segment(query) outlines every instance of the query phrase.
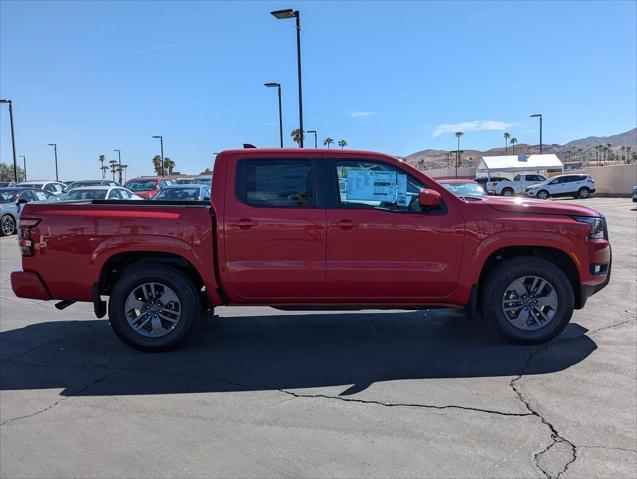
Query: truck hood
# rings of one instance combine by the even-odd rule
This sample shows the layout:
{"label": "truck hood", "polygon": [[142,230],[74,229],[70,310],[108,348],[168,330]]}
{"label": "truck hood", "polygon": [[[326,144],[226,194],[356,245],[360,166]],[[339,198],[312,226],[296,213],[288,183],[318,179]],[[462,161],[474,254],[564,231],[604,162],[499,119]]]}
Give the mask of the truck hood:
{"label": "truck hood", "polygon": [[542,200],[538,200],[523,198],[484,197],[483,202],[492,208],[499,211],[549,215],[574,216],[582,216],[593,217],[600,216],[599,212],[587,207],[560,201]]}

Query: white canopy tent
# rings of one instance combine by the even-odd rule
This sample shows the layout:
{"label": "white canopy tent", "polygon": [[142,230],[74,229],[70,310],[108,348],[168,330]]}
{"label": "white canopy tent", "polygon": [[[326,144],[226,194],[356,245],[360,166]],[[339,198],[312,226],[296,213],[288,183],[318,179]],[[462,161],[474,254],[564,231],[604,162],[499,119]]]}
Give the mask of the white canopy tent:
{"label": "white canopy tent", "polygon": [[518,155],[496,156],[486,156],[482,157],[476,171],[476,177],[480,177],[503,176],[511,176],[510,173],[538,173],[547,176],[548,170],[556,170],[563,171],[563,165],[559,158],[554,154]]}

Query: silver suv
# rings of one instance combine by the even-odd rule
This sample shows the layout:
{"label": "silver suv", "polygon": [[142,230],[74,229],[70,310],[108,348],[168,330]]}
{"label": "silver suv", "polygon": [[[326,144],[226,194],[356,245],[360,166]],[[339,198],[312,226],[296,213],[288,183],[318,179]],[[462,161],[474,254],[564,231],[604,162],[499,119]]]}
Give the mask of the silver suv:
{"label": "silver suv", "polygon": [[591,176],[582,174],[566,174],[550,178],[543,182],[525,188],[525,194],[531,198],[544,199],[551,197],[570,196],[583,199],[587,198],[596,191],[594,179]]}

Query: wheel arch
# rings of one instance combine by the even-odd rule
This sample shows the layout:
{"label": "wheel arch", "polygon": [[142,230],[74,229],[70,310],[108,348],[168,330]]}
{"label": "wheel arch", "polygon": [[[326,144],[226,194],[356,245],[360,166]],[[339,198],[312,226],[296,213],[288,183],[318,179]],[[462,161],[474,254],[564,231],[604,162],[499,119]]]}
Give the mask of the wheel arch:
{"label": "wheel arch", "polygon": [[478,284],[477,296],[480,297],[480,289],[485,283],[486,278],[490,271],[501,261],[508,258],[526,256],[545,259],[553,263],[563,271],[569,280],[572,287],[575,300],[575,306],[578,310],[582,304],[582,300],[580,288],[580,276],[576,265],[572,257],[567,253],[561,249],[553,247],[528,245],[530,246],[508,246],[499,248],[492,252],[486,259],[481,268]]}

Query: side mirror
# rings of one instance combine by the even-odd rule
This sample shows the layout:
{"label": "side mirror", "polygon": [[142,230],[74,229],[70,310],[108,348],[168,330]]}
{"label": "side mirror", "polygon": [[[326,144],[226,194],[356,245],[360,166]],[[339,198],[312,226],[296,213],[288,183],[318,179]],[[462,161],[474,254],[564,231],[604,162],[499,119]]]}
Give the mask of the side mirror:
{"label": "side mirror", "polygon": [[436,207],[440,205],[442,199],[440,193],[434,190],[426,188],[424,188],[419,191],[419,202],[421,207],[425,208]]}

